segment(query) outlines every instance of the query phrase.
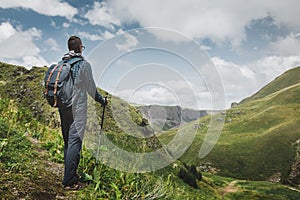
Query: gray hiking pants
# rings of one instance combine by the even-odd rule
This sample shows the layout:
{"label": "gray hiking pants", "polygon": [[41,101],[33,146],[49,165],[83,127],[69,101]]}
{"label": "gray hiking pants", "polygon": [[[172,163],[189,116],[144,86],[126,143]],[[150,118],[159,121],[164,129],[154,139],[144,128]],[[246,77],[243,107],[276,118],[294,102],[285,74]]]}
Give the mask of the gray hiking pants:
{"label": "gray hiking pants", "polygon": [[[79,164],[80,158],[80,153],[82,146],[82,139],[86,123],[86,119],[82,116],[78,119],[74,120],[74,116],[72,111],[72,107],[67,108],[65,107],[60,107],[59,110],[61,121],[61,125],[62,133],[64,141],[64,177],[62,183],[66,186],[71,185],[77,182],[79,178],[76,172]],[[75,121],[81,121],[78,123]]]}

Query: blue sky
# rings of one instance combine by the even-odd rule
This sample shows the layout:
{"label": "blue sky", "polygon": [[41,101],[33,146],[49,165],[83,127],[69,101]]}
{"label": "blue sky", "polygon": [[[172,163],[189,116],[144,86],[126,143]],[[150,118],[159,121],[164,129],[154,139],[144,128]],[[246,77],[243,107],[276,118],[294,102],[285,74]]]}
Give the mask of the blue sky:
{"label": "blue sky", "polygon": [[[148,104],[179,104],[185,107],[204,109],[221,108],[228,108],[232,102],[237,102],[254,93],[277,76],[289,69],[300,65],[300,15],[298,10],[300,2],[296,0],[255,0],[247,2],[240,0],[213,0],[209,1],[197,0],[153,0],[149,1],[141,0],[79,1],[43,0],[0,0],[0,61],[29,67],[49,65],[58,61],[63,54],[67,52],[66,41],[70,35],[77,35],[81,37],[86,48],[84,55],[91,63],[99,86],[129,101]],[[196,76],[185,62],[174,59],[172,54],[165,54],[160,51],[146,51],[136,50],[155,43],[158,49],[160,44],[166,50],[172,49],[178,53],[184,54],[195,48],[195,42],[201,47],[197,55],[192,53],[188,56],[191,61],[200,55],[211,62],[213,67],[218,71],[218,76],[212,78],[204,77],[202,72]],[[128,80],[134,80],[133,75],[138,76],[136,72],[126,77],[119,75],[122,68],[118,68],[117,64],[130,67],[124,71],[125,75],[135,69],[140,73],[147,71],[146,66],[153,67],[154,73],[147,73],[147,77],[154,77],[146,83],[136,82],[137,86]],[[98,76],[108,66],[98,66],[100,55],[117,55],[119,59],[109,65],[112,69],[106,71],[102,79]],[[223,90],[225,95],[224,105],[213,106],[214,94]],[[168,79],[167,73],[162,69],[168,69],[179,73]],[[104,41],[115,48],[100,49],[105,47]],[[148,27],[160,28],[165,31],[154,31]],[[220,79],[220,82],[209,83],[211,79]],[[120,83],[117,87],[113,86],[114,81]],[[191,73],[182,73],[182,68]],[[199,65],[205,64],[203,59]],[[188,101],[195,97],[196,101]],[[157,84],[148,84],[152,81]],[[134,33],[133,29],[139,29]],[[139,70],[136,66],[142,66]],[[127,81],[123,83],[120,79]],[[113,72],[119,69],[118,73]]]}

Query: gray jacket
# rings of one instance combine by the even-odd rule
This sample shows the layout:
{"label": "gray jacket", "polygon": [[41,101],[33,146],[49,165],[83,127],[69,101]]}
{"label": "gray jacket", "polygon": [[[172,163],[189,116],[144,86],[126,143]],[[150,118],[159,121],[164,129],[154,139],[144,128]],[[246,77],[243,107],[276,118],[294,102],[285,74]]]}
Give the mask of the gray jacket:
{"label": "gray jacket", "polygon": [[62,60],[68,60],[80,57],[83,59],[81,61],[77,62],[71,67],[71,71],[72,77],[74,83],[73,94],[72,105],[73,109],[87,109],[87,94],[88,94],[98,102],[102,104],[102,106],[105,102],[105,101],[101,95],[97,90],[93,77],[91,66],[81,55],[82,54],[75,54],[72,52],[68,52],[70,53],[65,54]]}

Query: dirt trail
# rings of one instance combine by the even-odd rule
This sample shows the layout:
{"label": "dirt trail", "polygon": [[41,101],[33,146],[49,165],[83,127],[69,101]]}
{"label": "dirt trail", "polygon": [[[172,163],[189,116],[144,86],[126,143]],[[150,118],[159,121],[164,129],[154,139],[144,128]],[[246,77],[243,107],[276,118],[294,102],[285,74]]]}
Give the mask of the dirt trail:
{"label": "dirt trail", "polygon": [[237,180],[233,180],[235,181],[232,181],[224,188],[223,189],[221,192],[222,197],[223,197],[227,194],[230,193],[234,193],[238,191],[238,188],[235,186],[237,182]]}
{"label": "dirt trail", "polygon": [[[39,141],[29,136],[27,137],[32,143],[33,150],[36,154],[35,160],[33,160],[36,164],[36,169],[31,169],[34,170],[33,174],[38,174],[33,176],[29,176],[27,181],[25,181],[25,188],[19,188],[19,190],[23,190],[27,187],[27,191],[17,191],[22,195],[18,197],[24,196],[23,195],[26,194],[25,198],[29,197],[31,199],[70,199],[74,199],[75,192],[68,192],[63,189],[63,185],[61,183],[63,168],[63,164],[55,163],[49,160],[49,156],[47,150],[41,147],[41,145]],[[27,177],[24,178],[27,179]]]}

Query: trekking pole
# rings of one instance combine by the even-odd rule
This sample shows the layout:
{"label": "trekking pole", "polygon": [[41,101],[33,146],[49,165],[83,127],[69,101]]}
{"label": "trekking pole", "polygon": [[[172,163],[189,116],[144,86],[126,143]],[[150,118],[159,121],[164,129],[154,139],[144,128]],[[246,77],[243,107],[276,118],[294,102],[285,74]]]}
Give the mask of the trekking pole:
{"label": "trekking pole", "polygon": [[101,123],[100,128],[101,126],[100,135],[101,135],[104,122],[104,118],[105,110],[107,103],[107,97],[108,99],[107,95],[105,98],[104,96],[105,102],[105,103],[103,107],[102,115],[101,119]]}
{"label": "trekking pole", "polygon": [[99,158],[100,147],[101,143],[100,145],[100,141],[102,133],[104,121],[105,110],[107,103],[107,97],[108,99],[107,95],[105,98],[104,96],[105,104],[103,106],[102,114],[101,118],[100,131],[98,135],[98,139],[97,150],[96,158],[97,164],[99,159],[98,156]]}

